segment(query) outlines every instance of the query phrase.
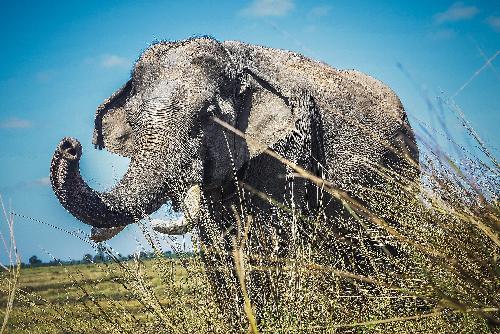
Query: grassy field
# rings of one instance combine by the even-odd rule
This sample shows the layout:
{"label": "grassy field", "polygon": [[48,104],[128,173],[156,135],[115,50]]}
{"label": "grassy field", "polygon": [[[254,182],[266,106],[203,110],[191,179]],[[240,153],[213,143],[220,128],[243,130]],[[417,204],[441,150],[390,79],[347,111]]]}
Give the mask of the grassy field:
{"label": "grassy field", "polygon": [[[10,333],[175,333],[226,333],[230,330],[225,325],[224,319],[220,319],[211,291],[208,286],[198,259],[194,257],[180,260],[159,258],[142,261],[134,260],[118,263],[101,263],[81,265],[21,268],[16,297],[5,332]],[[353,307],[362,307],[357,303],[348,300],[357,296],[344,296],[336,300],[327,301],[318,299],[318,295],[306,294],[299,300],[287,300],[288,306],[282,308],[260,327],[261,332],[278,333],[389,333],[393,332],[406,333],[486,333],[490,332],[484,320],[473,314],[450,312],[441,310],[425,313],[421,316],[383,318],[391,302],[391,296],[380,292],[363,301],[368,304],[361,310],[369,313],[367,319],[372,319],[365,324],[354,322],[342,327],[332,320],[342,318],[349,319],[349,313],[356,314],[357,310],[346,308],[347,303]],[[314,321],[304,321],[314,311],[321,317],[331,317],[331,323],[314,326]],[[2,275],[0,302],[7,305],[6,276]],[[327,305],[333,307],[328,311],[320,310]]]}
{"label": "grassy field", "polygon": [[[197,322],[203,321],[199,314],[193,314],[193,302],[209,312],[215,307],[209,300],[201,298],[200,292],[207,290],[191,264],[197,262],[190,259],[181,260],[163,259],[159,260],[131,261],[119,263],[101,263],[97,264],[27,268],[21,269],[17,288],[16,297],[5,333],[122,333],[126,332],[145,333],[172,326],[177,327],[176,322],[190,322],[195,330]],[[8,293],[6,281],[7,277],[2,275],[0,303],[6,306]],[[183,314],[175,314],[180,305]],[[189,276],[185,267],[189,267]]]}

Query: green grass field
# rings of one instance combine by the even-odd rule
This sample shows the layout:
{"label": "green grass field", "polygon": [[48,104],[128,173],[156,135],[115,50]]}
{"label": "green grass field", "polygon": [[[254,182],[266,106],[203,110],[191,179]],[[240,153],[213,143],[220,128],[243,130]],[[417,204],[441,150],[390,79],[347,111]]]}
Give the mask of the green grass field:
{"label": "green grass field", "polygon": [[[134,332],[139,333],[152,332],[163,327],[174,326],[176,321],[190,321],[195,329],[199,316],[190,312],[192,301],[196,301],[207,310],[214,309],[200,301],[200,290],[206,290],[196,273],[196,269],[190,268],[188,273],[184,266],[193,267],[190,259],[182,260],[185,264],[181,265],[181,260],[165,259],[161,260],[130,261],[119,264],[114,263],[26,268],[21,269],[14,303],[5,333],[115,333]],[[8,296],[6,276],[2,275],[0,303],[6,305]],[[182,314],[175,314],[180,304],[182,309]],[[161,284],[168,281],[172,284]]]}
{"label": "green grass field", "polygon": [[[118,263],[102,263],[79,265],[26,268],[21,269],[14,303],[5,332],[10,333],[221,333],[228,333],[224,320],[219,317],[212,293],[205,279],[198,259],[193,257],[181,260],[158,258],[141,261],[134,260]],[[334,319],[349,319],[351,312],[354,316],[359,310],[345,308],[349,305],[354,308],[361,307],[358,303],[349,301],[348,296],[327,302],[317,295],[305,293],[303,298],[295,300],[285,300],[288,305],[270,317],[267,323],[262,324],[260,331],[271,333],[429,333],[490,333],[485,321],[473,314],[448,312],[428,312],[422,317],[383,317],[391,301],[390,296],[379,293],[366,300],[365,312],[369,312],[367,324],[338,327]],[[7,305],[7,277],[2,275],[0,302]],[[326,321],[329,316],[333,321],[314,326],[315,320],[303,321],[315,312]],[[330,304],[330,311],[320,310]]]}

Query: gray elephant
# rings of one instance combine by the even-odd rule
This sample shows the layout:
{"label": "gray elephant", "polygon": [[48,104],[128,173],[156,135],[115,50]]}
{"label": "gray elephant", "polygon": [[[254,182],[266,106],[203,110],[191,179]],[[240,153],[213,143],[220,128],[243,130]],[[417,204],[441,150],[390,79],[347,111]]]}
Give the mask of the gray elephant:
{"label": "gray elephant", "polygon": [[[129,81],[97,108],[93,141],[96,147],[130,158],[130,166],[121,180],[109,192],[98,192],[90,188],[79,174],[79,165],[82,149],[77,139],[65,138],[59,143],[52,159],[50,175],[53,188],[62,205],[79,220],[94,227],[95,240],[110,238],[128,224],[134,223],[154,212],[169,200],[175,209],[183,212],[185,224],[197,230],[204,249],[204,259],[223,306],[234,300],[241,304],[241,298],[231,298],[240,289],[233,275],[223,273],[223,268],[235,268],[232,253],[235,238],[241,233],[246,216],[254,217],[248,232],[249,253],[260,255],[250,260],[261,266],[268,258],[287,258],[293,237],[332,251],[323,253],[324,259],[357,253],[355,237],[339,252],[338,242],[352,235],[358,225],[354,222],[343,224],[323,224],[323,230],[311,225],[307,218],[297,227],[290,226],[278,207],[288,207],[304,216],[327,219],[345,214],[342,205],[317,185],[295,175],[291,168],[266,153],[267,148],[345,191],[367,205],[375,207],[378,200],[364,197],[363,188],[370,187],[384,190],[387,182],[376,170],[376,166],[393,171],[404,182],[414,182],[418,177],[418,154],[413,133],[398,97],[381,82],[355,70],[339,70],[296,53],[232,41],[220,42],[208,37],[200,37],[177,42],[162,42],[154,44],[144,51],[135,64]],[[268,282],[269,276],[263,273],[252,276],[250,292],[253,304],[265,305],[271,297],[262,289]],[[221,125],[217,119],[244,133],[243,137]],[[362,258],[355,255],[359,260],[351,269],[364,266]]]}

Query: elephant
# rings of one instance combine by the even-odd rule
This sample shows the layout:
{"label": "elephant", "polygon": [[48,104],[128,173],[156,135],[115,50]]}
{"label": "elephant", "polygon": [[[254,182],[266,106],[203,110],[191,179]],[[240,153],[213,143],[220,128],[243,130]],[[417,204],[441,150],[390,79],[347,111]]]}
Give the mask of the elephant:
{"label": "elephant", "polygon": [[[222,306],[235,299],[240,309],[243,301],[236,277],[234,254],[235,241],[247,222],[245,215],[252,217],[248,231],[248,249],[257,256],[252,260],[255,265],[269,264],[266,259],[287,258],[294,238],[331,249],[323,257],[340,257],[338,247],[331,246],[339,240],[349,239],[356,222],[341,225],[329,224],[321,231],[307,223],[282,223],[284,213],[274,204],[278,202],[303,216],[325,219],[345,215],[342,204],[319,185],[297,175],[289,165],[267,153],[271,150],[296,165],[325,180],[335,188],[344,190],[362,203],[375,207],[378,200],[363,197],[362,188],[371,187],[384,190],[388,181],[373,169],[377,166],[392,171],[406,185],[418,180],[418,151],[414,134],[402,104],[396,94],[381,82],[356,70],[340,70],[293,52],[232,41],[221,42],[209,37],[197,37],[179,41],[154,43],[143,52],[135,63],[129,80],[96,109],[93,139],[94,146],[131,159],[124,177],[109,191],[99,192],[90,188],[80,175],[79,169],[82,147],[76,139],[66,136],[58,144],[51,162],[50,177],[52,187],[62,206],[78,219],[94,228],[92,234],[96,241],[108,239],[121,231],[126,225],[138,222],[169,201],[175,211],[182,211],[181,231],[195,229],[205,250],[203,258]],[[250,297],[256,309],[275,297],[265,290],[270,275],[256,273],[251,279]],[[348,252],[356,252],[356,242],[352,237]],[[158,224],[155,229],[168,233],[168,229]]]}

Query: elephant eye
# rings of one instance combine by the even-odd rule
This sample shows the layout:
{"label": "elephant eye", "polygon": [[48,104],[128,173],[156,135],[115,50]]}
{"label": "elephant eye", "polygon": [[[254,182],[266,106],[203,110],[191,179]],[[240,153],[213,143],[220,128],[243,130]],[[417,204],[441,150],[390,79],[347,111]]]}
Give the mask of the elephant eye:
{"label": "elephant eye", "polygon": [[127,132],[123,132],[118,136],[115,138],[118,140],[123,140],[128,138],[129,137],[129,133]]}

